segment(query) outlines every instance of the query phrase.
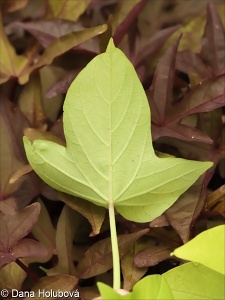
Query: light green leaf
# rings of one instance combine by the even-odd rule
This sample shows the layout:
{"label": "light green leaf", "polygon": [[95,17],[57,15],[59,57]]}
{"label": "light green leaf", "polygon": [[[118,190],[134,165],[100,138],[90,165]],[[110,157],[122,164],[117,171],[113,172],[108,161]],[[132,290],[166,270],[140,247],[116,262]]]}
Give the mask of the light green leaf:
{"label": "light green leaf", "polygon": [[63,119],[67,148],[52,142],[37,140],[31,144],[28,139],[24,138],[25,149],[29,162],[37,174],[52,187],[66,193],[86,199],[97,205],[105,207],[113,203],[119,213],[129,220],[140,222],[146,222],[152,220],[160,215],[175,202],[180,195],[191,185],[195,182],[198,177],[210,167],[213,163],[192,161],[176,158],[159,158],[155,155],[152,144],[150,129],[150,112],[148,102],[144,90],[132,65],[123,53],[115,47],[111,39],[105,53],[99,55],[90,62],[78,75],[68,90],[64,106],[64,114]]}
{"label": "light green leaf", "polygon": [[204,265],[209,268],[213,269],[215,271],[225,274],[225,225],[222,225],[212,228],[201,233],[186,244],[176,249],[172,254],[182,259],[188,260],[200,263]]}
{"label": "light green leaf", "polygon": [[152,275],[144,278],[137,283],[134,287],[132,292],[126,295],[121,295],[117,293],[117,292],[110,287],[102,283],[97,284],[101,294],[102,298],[102,300],[122,299],[126,300],[130,299],[131,300],[143,299],[150,300],[155,300],[160,299],[170,300],[174,299],[173,295],[167,282],[161,275]]}
{"label": "light green leaf", "polygon": [[225,279],[223,275],[208,268],[198,263],[193,263],[191,262],[175,268],[163,274],[163,276],[167,281],[172,291],[174,298],[180,300],[184,299],[189,300],[200,300],[204,299],[213,300],[224,299],[225,292],[224,287],[225,287],[224,282]]}

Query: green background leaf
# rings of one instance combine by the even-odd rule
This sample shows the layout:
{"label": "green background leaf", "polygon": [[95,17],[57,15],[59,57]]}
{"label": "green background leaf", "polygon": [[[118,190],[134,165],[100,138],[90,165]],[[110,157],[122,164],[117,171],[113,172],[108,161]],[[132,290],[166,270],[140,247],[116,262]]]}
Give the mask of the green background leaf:
{"label": "green background leaf", "polygon": [[152,145],[150,129],[150,112],[148,102],[143,88],[132,65],[121,51],[114,47],[113,41],[111,40],[105,53],[99,55],[88,64],[80,73],[69,88],[64,105],[64,129],[67,148],[49,141],[34,141],[32,145],[28,139],[24,138],[25,148],[29,162],[38,175],[51,186],[60,191],[87,199],[97,205],[108,207],[108,204],[113,203],[119,213],[128,219],[139,222],[147,222],[162,214],[166,209],[170,207],[185,190],[196,181],[198,177],[213,164],[209,162],[198,162],[175,158],[159,158],[155,155]]}
{"label": "green background leaf", "polygon": [[213,300],[224,299],[225,290],[224,289],[224,279],[225,279],[223,275],[208,268],[198,263],[193,263],[191,262],[175,268],[163,274],[163,276],[167,281],[173,293],[175,299],[197,300],[204,299]]}
{"label": "green background leaf", "polygon": [[225,274],[225,225],[220,225],[205,231],[201,233],[186,244],[176,249],[173,254],[178,257],[187,260],[189,260],[203,264],[205,266],[223,274]]}
{"label": "green background leaf", "polygon": [[132,292],[124,296],[118,294],[118,293],[108,286],[102,283],[98,283],[98,287],[100,291],[102,298],[102,300],[123,299],[131,299],[135,300],[139,299],[154,300],[160,299],[170,300],[174,299],[172,293],[168,284],[166,280],[160,275],[152,275],[144,278],[137,283],[134,287]]}

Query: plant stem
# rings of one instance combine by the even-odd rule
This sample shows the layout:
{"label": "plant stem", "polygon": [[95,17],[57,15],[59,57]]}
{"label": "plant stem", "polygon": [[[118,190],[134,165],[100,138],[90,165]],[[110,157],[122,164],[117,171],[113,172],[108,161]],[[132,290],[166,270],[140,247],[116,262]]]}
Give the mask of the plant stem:
{"label": "plant stem", "polygon": [[110,203],[109,206],[109,220],[110,224],[111,242],[112,249],[113,267],[113,286],[114,290],[116,290],[120,289],[120,263],[119,252],[117,235],[115,218],[115,214],[114,207],[113,203]]}
{"label": "plant stem", "polygon": [[26,272],[29,277],[35,281],[38,281],[40,278],[29,269],[21,260],[17,259],[15,262]]}

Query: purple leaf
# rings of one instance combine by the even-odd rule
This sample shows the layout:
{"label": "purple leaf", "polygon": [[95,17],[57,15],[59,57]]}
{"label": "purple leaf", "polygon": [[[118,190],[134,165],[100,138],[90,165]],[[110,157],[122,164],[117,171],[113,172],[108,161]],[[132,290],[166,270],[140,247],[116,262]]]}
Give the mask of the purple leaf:
{"label": "purple leaf", "polygon": [[62,20],[58,19],[54,19],[52,20],[43,20],[32,22],[17,22],[13,24],[10,25],[13,26],[18,26],[25,29],[26,30],[32,34],[40,43],[44,48],[48,47],[53,41],[67,34],[85,29],[84,27],[77,23],[75,23],[71,21]]}
{"label": "purple leaf", "polygon": [[50,88],[46,94],[47,99],[48,98],[51,98],[59,94],[63,94],[66,93],[69,87],[78,74],[81,70],[82,69],[78,69],[68,72],[63,78],[58,81]]}
{"label": "purple leaf", "polygon": [[[111,241],[109,237],[100,241],[96,243],[92,246],[89,249],[85,254],[84,258],[78,263],[77,267],[78,277],[81,278],[88,278],[105,272],[112,268],[112,254]],[[133,244],[136,240],[145,234],[150,230],[144,229],[140,231],[130,234],[118,235],[118,244],[121,258]]]}
{"label": "purple leaf", "polygon": [[150,222],[149,226],[152,227],[162,227],[169,226],[169,223],[165,215],[166,214],[162,214],[162,215],[158,217],[152,221]]}
{"label": "purple leaf", "polygon": [[175,61],[177,48],[181,37],[181,35],[174,44],[169,48],[168,48],[166,52],[160,60],[160,61],[155,72],[153,82],[150,88],[147,92],[147,95],[149,99],[152,115],[152,122],[158,125],[164,125],[166,112],[171,105],[173,100],[173,86],[175,74]]}
{"label": "purple leaf", "polygon": [[204,133],[197,129],[179,123],[171,124],[161,127],[158,126],[153,123],[152,126],[153,136],[153,140],[157,140],[158,139],[162,136],[166,136],[171,137],[182,140],[189,141],[196,141],[211,144],[213,143],[213,140]]}
{"label": "purple leaf", "polygon": [[225,52],[224,48],[225,42],[225,30],[219,15],[213,3],[209,3],[207,9],[207,21],[205,27],[204,33],[201,40],[202,47],[200,53],[194,53],[188,50],[178,53],[177,58],[177,68],[183,72],[190,75],[193,73],[197,75],[200,79],[199,81],[205,79],[225,73]]}
{"label": "purple leaf", "polygon": [[191,90],[181,101],[173,103],[173,85],[175,73],[175,61],[176,53],[180,37],[176,43],[167,50],[161,59],[156,70],[151,88],[146,92],[150,103],[152,118],[152,130],[153,140],[156,140],[163,136],[167,136],[182,140],[208,143],[212,143],[212,141],[206,134],[195,128],[182,124],[181,123],[182,119],[192,114],[213,110],[224,105],[225,103],[225,89],[224,85],[225,75],[220,75],[220,76],[208,79],[201,83]]}
{"label": "purple leaf", "polygon": [[164,29],[163,29],[157,32],[149,39],[144,44],[140,43],[141,44],[136,46],[137,49],[132,60],[133,64],[137,67],[141,64],[145,63],[146,59],[148,59],[158,51],[162,47],[165,42],[179,27],[180,26],[174,26]]}
{"label": "purple leaf", "polygon": [[[114,42],[116,46],[119,44],[124,36],[129,30],[132,24],[138,16],[142,9],[143,9],[147,2],[147,0],[141,0],[136,4],[134,5],[123,20],[117,27],[113,36]],[[121,4],[122,6],[122,3]]]}
{"label": "purple leaf", "polygon": [[196,74],[201,78],[199,79],[207,78],[211,77],[211,71],[210,67],[205,64],[202,60],[200,54],[192,52],[188,50],[187,50],[182,51],[177,53],[176,68],[181,71],[187,74],[195,73]]}
{"label": "purple leaf", "polygon": [[[14,247],[19,247],[20,240],[28,234],[36,222],[39,216],[40,210],[40,203],[35,203],[16,213],[6,215],[0,212],[0,221],[1,235],[0,244],[1,260],[0,264],[1,266],[7,262],[11,261],[15,261],[18,257],[14,252]],[[22,257],[26,257],[29,253],[26,253],[27,249]],[[22,255],[21,248],[18,248],[19,254]],[[32,251],[34,246],[31,246]],[[27,243],[29,242],[24,242]],[[22,248],[22,243],[21,246]]]}
{"label": "purple leaf", "polygon": [[204,197],[199,198],[200,196],[203,180],[202,178],[190,188],[180,197],[176,203],[165,212],[167,218],[172,227],[176,230],[179,235],[185,244],[189,239],[192,222],[193,224],[193,219],[196,219],[200,213],[203,207],[204,203]]}
{"label": "purple leaf", "polygon": [[173,247],[166,245],[157,245],[143,250],[136,254],[134,258],[134,262],[136,266],[141,267],[154,266],[158,264],[160,262],[166,259],[170,258],[170,254],[173,249]]}
{"label": "purple leaf", "polygon": [[11,176],[25,164],[25,154],[21,143],[22,139],[22,130],[28,123],[18,109],[7,99],[2,95],[0,103],[0,149],[1,153],[0,162],[0,199],[2,200],[7,198],[10,194],[14,192],[21,186],[22,180],[10,184],[10,180]]}
{"label": "purple leaf", "polygon": [[187,94],[181,102],[175,104],[174,107],[176,109],[171,109],[167,116],[168,122],[172,123],[185,117],[189,115],[201,112],[205,112],[210,111],[225,105],[225,84],[224,86],[225,78],[225,74],[219,76],[208,79],[204,81],[200,84],[193,88],[191,92]]}
{"label": "purple leaf", "polygon": [[225,72],[225,53],[224,49],[225,41],[225,30],[223,24],[217,11],[213,3],[209,3],[207,9],[207,20],[204,34],[202,38],[202,43],[201,56],[203,60],[210,65],[215,75],[218,75]]}
{"label": "purple leaf", "polygon": [[20,258],[27,257],[25,258],[36,257],[43,257],[47,255],[48,253],[47,249],[41,244],[37,241],[32,239],[25,238],[21,240],[14,246],[12,251],[11,254],[15,259]]}

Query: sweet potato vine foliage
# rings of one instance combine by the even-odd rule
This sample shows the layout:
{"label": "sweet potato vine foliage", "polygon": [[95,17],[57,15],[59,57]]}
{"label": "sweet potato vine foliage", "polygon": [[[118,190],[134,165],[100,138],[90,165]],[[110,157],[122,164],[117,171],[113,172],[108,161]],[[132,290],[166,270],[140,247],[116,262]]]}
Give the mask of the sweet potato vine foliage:
{"label": "sweet potato vine foliage", "polygon": [[[149,299],[198,299],[206,295],[210,299],[223,299],[223,269],[216,267],[223,265],[222,233],[225,227],[213,228],[209,233],[205,230],[223,222],[225,189],[223,184],[225,153],[224,107],[225,101],[225,54],[224,5],[222,0],[209,1],[107,0],[20,0],[0,1],[0,217],[0,289],[38,291],[38,289],[72,291],[79,290],[81,299],[92,299],[99,296],[99,290],[103,299],[121,297],[109,287],[113,278],[115,290],[122,286],[125,292],[133,290],[124,299],[144,298]],[[184,263],[182,259],[192,260],[201,264]],[[27,156],[24,149],[23,135],[25,140]],[[146,285],[155,289],[142,289]],[[183,249],[187,249],[187,255],[183,255]]]}
{"label": "sweet potato vine foliage", "polygon": [[155,154],[152,146],[150,130],[150,113],[146,95],[133,67],[120,50],[115,47],[111,39],[105,53],[99,55],[88,64],[79,74],[68,90],[64,105],[63,123],[66,142],[66,148],[53,142],[36,140],[31,144],[26,137],[24,138],[26,153],[30,164],[38,175],[48,184],[59,191],[86,199],[96,204],[107,208],[111,205],[115,206],[118,212],[129,220],[140,222],[148,222],[159,216],[176,201],[179,196],[205,171],[213,164],[209,162],[203,162],[189,161],[177,158],[158,158]]}

